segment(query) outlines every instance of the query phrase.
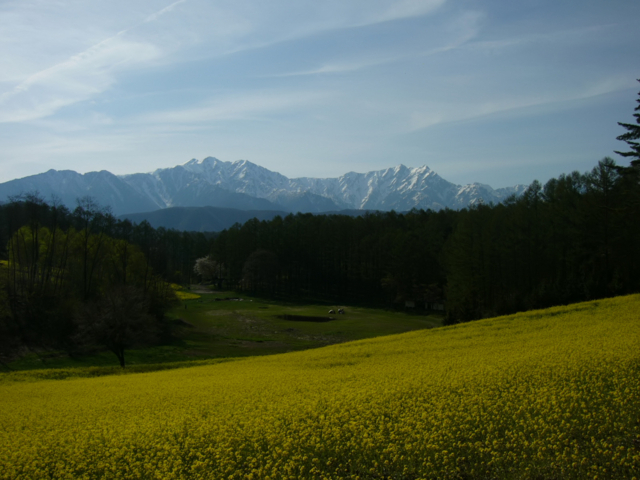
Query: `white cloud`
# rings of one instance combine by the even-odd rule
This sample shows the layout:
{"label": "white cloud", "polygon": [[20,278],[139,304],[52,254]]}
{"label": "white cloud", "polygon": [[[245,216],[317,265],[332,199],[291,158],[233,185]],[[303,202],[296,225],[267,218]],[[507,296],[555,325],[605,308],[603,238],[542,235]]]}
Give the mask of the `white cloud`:
{"label": "white cloud", "polygon": [[[0,63],[3,67],[0,71],[0,80],[10,81],[16,84],[41,71],[63,62],[75,55],[143,21],[150,11],[158,11],[147,0],[125,8],[125,0],[111,0],[107,2],[86,2],[82,0],[61,0],[53,2],[44,0],[22,0],[5,2],[0,5]],[[138,12],[136,6],[146,4],[147,12]],[[156,4],[159,0],[150,0]]]}
{"label": "white cloud", "polygon": [[[0,122],[23,122],[50,116],[61,108],[93,97],[105,91],[116,82],[118,74],[124,70],[134,68],[159,58],[165,54],[160,47],[149,41],[135,39],[128,33],[137,27],[157,20],[187,0],[178,0],[128,27],[55,64],[25,76],[18,73],[25,65],[15,67],[15,62],[19,63],[25,52],[21,49],[15,50],[12,58],[8,59],[9,66],[14,65],[14,78],[20,78],[18,84],[0,94]],[[60,32],[55,26],[38,33],[42,36],[49,37],[61,48],[68,51],[71,44],[79,34],[84,44],[89,36],[86,32]],[[23,25],[22,29],[16,28],[13,35],[25,35],[36,33]],[[13,14],[24,22],[29,22],[29,16],[22,12]],[[33,54],[33,64],[44,63],[36,50]],[[2,13],[0,25],[6,25],[8,21],[6,12]],[[5,45],[9,39],[3,38],[0,44]],[[109,19],[105,17],[105,23],[110,23]],[[66,49],[61,47],[67,41]],[[71,3],[68,8],[74,7]]]}
{"label": "white cloud", "polygon": [[117,71],[158,57],[161,53],[152,45],[128,41],[120,34],[98,44],[72,57],[65,61],[31,76],[9,91],[0,96],[0,122],[23,122],[48,116],[65,106],[87,99],[106,90],[114,83]]}

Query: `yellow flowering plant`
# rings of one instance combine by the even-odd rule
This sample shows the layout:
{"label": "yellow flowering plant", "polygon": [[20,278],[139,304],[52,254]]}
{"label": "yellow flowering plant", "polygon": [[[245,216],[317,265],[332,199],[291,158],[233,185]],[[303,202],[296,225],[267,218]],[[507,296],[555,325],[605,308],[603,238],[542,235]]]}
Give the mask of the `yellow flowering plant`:
{"label": "yellow flowering plant", "polygon": [[634,478],[640,470],[640,294],[484,320],[473,323],[345,343],[312,350],[166,371],[106,377],[0,383],[0,479],[54,478],[59,479],[446,479]]}

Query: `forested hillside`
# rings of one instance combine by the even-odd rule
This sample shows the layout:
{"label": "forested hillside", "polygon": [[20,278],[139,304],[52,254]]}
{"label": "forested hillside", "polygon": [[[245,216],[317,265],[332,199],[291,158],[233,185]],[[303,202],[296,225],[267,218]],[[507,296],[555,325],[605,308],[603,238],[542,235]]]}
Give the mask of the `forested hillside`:
{"label": "forested hillside", "polygon": [[497,205],[479,205],[459,211],[443,210],[438,212],[415,210],[405,214],[379,213],[356,218],[338,215],[322,216],[299,214],[264,222],[253,220],[224,231],[214,241],[212,258],[224,266],[224,278],[232,284],[267,294],[334,298],[339,300],[368,302],[445,304],[450,321],[468,320],[518,311],[638,291],[640,287],[640,254],[637,247],[640,236],[640,193],[637,167],[620,168],[608,157],[587,174],[571,173],[549,181],[543,186],[535,180],[522,196]]}

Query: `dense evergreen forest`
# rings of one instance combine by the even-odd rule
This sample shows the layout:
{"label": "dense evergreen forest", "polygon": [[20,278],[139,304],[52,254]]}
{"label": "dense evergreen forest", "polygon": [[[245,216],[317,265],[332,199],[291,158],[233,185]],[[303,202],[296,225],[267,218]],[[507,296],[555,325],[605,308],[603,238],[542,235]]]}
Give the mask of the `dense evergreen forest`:
{"label": "dense evergreen forest", "polygon": [[410,304],[431,306],[444,302],[450,321],[464,321],[523,310],[639,291],[640,287],[640,200],[637,168],[620,169],[610,158],[602,160],[590,173],[563,175],[542,185],[535,180],[522,196],[498,205],[478,205],[459,211],[446,210],[377,213],[355,218],[340,215],[322,216],[299,214],[262,222],[250,221],[222,232],[213,243],[212,259],[224,266],[224,276],[246,289],[272,295],[324,298],[346,303]]}
{"label": "dense evergreen forest", "polygon": [[630,166],[619,166],[610,158],[603,159],[589,172],[562,175],[543,184],[535,180],[524,194],[497,205],[478,204],[457,212],[452,210],[370,213],[362,216],[293,214],[268,221],[251,220],[213,235],[152,228],[146,221],[136,224],[116,218],[89,198],[80,199],[72,212],[54,199],[48,203],[36,193],[26,194],[0,206],[0,354],[24,345],[63,348],[72,353],[83,345],[99,343],[115,353],[124,367],[123,349],[171,334],[163,316],[175,298],[168,283],[212,282],[220,287],[273,297],[415,309],[445,309],[449,323],[640,291],[640,144],[640,113],[635,113],[638,125],[620,123],[628,132],[617,138],[627,143],[631,150],[617,153],[631,159]]}

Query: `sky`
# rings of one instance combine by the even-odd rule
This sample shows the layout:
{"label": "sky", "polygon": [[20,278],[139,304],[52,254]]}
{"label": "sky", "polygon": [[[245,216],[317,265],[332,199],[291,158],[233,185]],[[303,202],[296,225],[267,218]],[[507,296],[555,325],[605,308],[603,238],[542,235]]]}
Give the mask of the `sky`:
{"label": "sky", "polygon": [[0,183],[53,169],[81,172],[107,170],[117,174],[148,172],[212,156],[224,161],[247,160],[290,177],[336,177],[351,171],[366,172],[403,164],[410,167],[428,166],[453,184],[486,183],[496,188],[547,180],[560,174],[592,169],[606,155],[627,166],[628,160],[613,153],[627,146],[615,138],[626,131],[616,122],[633,122],[640,77],[640,0],[301,0],[108,0],[0,0]]}

